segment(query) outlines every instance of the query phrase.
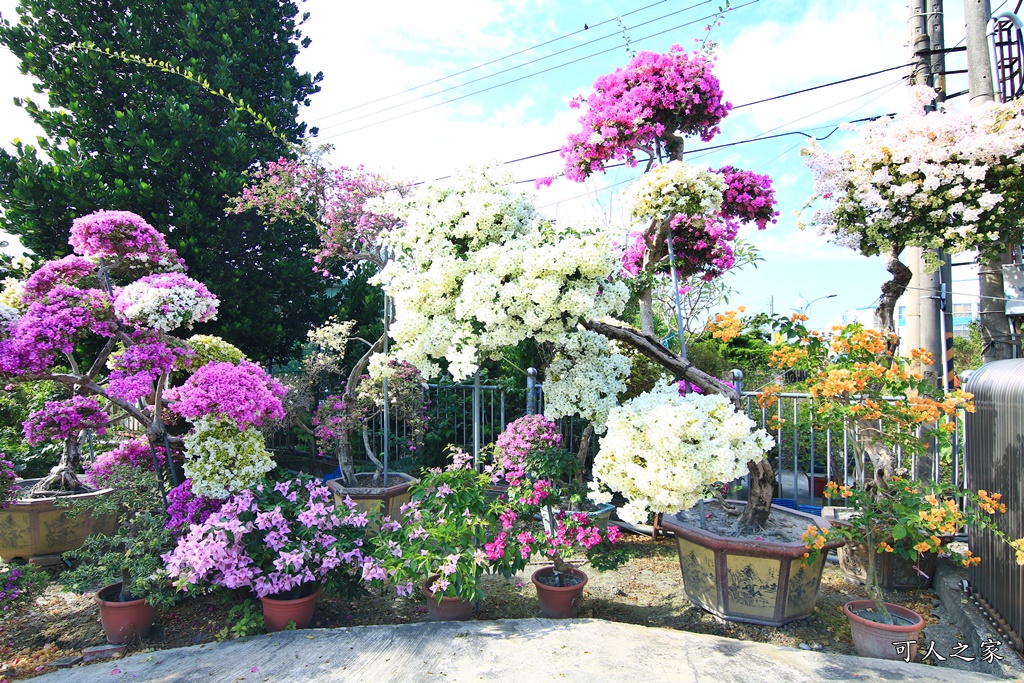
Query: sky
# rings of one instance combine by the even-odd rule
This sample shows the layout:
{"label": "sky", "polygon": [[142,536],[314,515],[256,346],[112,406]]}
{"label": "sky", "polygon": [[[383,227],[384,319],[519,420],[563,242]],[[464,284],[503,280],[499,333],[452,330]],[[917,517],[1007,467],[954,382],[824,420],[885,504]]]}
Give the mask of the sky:
{"label": "sky", "polygon": [[[839,149],[853,134],[835,128],[840,123],[899,111],[905,106],[905,70],[897,70],[758,104],[742,105],[908,63],[908,8],[890,0],[736,0],[710,33],[705,30],[723,0],[474,0],[395,0],[385,3],[343,3],[336,0],[308,0],[299,6],[311,16],[301,29],[313,42],[297,59],[298,69],[325,74],[321,89],[301,118],[319,129],[318,141],[333,144],[332,163],[365,167],[411,182],[432,181],[467,166],[534,158],[505,165],[522,188],[534,193],[532,179],[560,173],[563,163],[556,152],[577,126],[579,111],[567,107],[572,97],[589,92],[596,78],[628,63],[630,50],[666,51],[676,44],[693,50],[709,35],[718,45],[715,72],[734,110],[721,124],[722,133],[709,143],[687,140],[687,160],[715,168],[728,164],[772,176],[781,215],[767,230],[743,232],[764,259],[758,266],[725,276],[736,292],[730,303],[755,311],[788,312],[811,301],[811,324],[823,328],[851,309],[873,306],[886,275],[881,259],[868,259],[797,227],[795,213],[813,192],[811,174],[801,164],[800,147],[813,135],[828,149]],[[562,178],[535,192],[537,206],[546,216],[564,221],[591,214],[622,224],[621,193],[642,169],[620,168],[578,184]],[[33,139],[37,133],[28,117],[11,103],[12,97],[31,95],[31,80],[19,74],[14,56],[0,48],[0,143],[10,150],[12,138]],[[963,44],[963,3],[946,2],[945,46]],[[947,92],[966,90],[966,76],[949,76]],[[0,0],[0,15],[14,19],[15,0]],[[948,57],[947,70],[967,68],[962,53]],[[953,107],[966,107],[966,96],[952,102]]]}

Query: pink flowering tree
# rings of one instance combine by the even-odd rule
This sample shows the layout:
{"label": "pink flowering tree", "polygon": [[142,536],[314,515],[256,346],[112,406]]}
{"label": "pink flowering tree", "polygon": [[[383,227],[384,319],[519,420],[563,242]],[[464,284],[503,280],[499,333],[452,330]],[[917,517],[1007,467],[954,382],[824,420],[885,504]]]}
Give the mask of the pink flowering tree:
{"label": "pink flowering tree", "polygon": [[[579,121],[580,131],[571,135],[562,150],[567,178],[581,182],[616,160],[633,167],[644,156],[647,172],[632,189],[632,215],[638,227],[628,236],[623,257],[623,275],[631,280],[640,301],[642,332],[654,334],[653,286],[669,272],[667,241],[672,240],[677,281],[685,284],[688,279],[712,280],[734,266],[737,231],[744,223],[753,223],[763,230],[777,215],[770,177],[726,166],[715,171],[692,168],[683,163],[684,137],[695,134],[707,143],[720,131],[719,124],[731,109],[713,72],[713,60],[704,54],[686,52],[676,45],[667,53],[639,52],[626,67],[597,79],[592,94],[572,100],[571,107],[586,107]],[[648,175],[660,165],[662,171]]]}
{"label": "pink flowering tree", "polygon": [[[0,331],[0,372],[7,383],[51,380],[66,386],[71,398],[48,403],[24,422],[25,439],[33,444],[48,439],[65,445],[61,462],[37,487],[40,492],[79,488],[82,469],[81,436],[87,429],[100,434],[127,416],[144,425],[150,463],[163,462],[164,449],[180,450],[184,439],[168,435],[164,422],[170,375],[188,370],[196,354],[185,341],[171,333],[215,318],[219,301],[203,284],[186,277],[182,260],[168,247],[162,235],[135,213],[116,211],[100,211],[74,220],[69,241],[75,254],[45,263],[23,282],[10,286],[4,298],[15,306],[1,305],[6,323]],[[239,403],[249,385],[235,381],[215,397],[224,412],[267,409],[263,404]],[[136,464],[143,452],[135,446],[108,459]],[[251,383],[266,385],[272,394],[275,386],[260,369]],[[102,476],[102,466],[89,477]],[[193,385],[203,381],[192,377]]]}
{"label": "pink flowering tree", "polygon": [[[352,323],[330,323],[309,333],[314,347],[296,387],[303,400],[294,402],[288,424],[314,436],[320,443],[321,454],[335,453],[344,486],[357,487],[352,448],[353,435],[361,432],[367,457],[375,466],[374,487],[382,477],[383,467],[370,442],[369,424],[383,409],[382,377],[389,376],[389,407],[412,427],[411,448],[415,448],[426,428],[421,374],[410,364],[387,361],[387,367],[371,367],[371,359],[384,349],[384,335],[371,343],[350,335]],[[268,162],[251,175],[251,180],[229,210],[238,213],[253,209],[270,222],[309,222],[315,225],[322,243],[314,258],[325,278],[349,271],[363,263],[380,270],[388,259],[381,236],[400,223],[394,215],[375,206],[375,202],[389,192],[404,193],[404,187],[366,169],[328,166],[324,158],[331,148],[323,146],[313,151],[302,150],[295,160],[284,159]],[[325,374],[343,378],[343,392],[319,398],[311,391]],[[344,373],[342,359],[349,340],[365,343],[368,350]],[[312,428],[299,415],[307,410],[314,411]]]}
{"label": "pink flowering tree", "polygon": [[[684,294],[692,281],[711,282],[736,264],[738,229],[748,223],[764,229],[778,216],[770,177],[728,166],[715,170],[695,167],[683,161],[685,137],[695,135],[707,143],[720,131],[719,124],[731,109],[713,72],[713,60],[704,54],[686,52],[676,45],[667,53],[639,52],[627,66],[596,80],[592,94],[575,99],[570,106],[584,108],[578,132],[571,135],[562,150],[567,178],[581,182],[616,160],[633,167],[644,158],[646,171],[627,192],[634,228],[625,245],[621,271],[639,302],[641,333],[616,325],[593,321],[584,324],[590,329],[629,344],[682,378],[690,365],[685,359],[661,348],[654,335],[654,289],[671,275]],[[754,482],[750,502],[740,523],[747,529],[762,526],[768,515],[774,475],[765,459],[749,465]],[[719,382],[710,383],[698,376],[695,386],[736,399],[735,391]]]}

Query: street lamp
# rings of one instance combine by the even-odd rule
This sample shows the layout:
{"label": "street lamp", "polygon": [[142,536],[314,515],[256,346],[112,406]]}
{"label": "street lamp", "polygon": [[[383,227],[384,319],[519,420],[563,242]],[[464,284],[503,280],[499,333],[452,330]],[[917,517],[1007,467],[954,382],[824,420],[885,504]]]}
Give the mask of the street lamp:
{"label": "street lamp", "polygon": [[836,298],[837,294],[830,294],[808,301],[801,293],[799,301],[804,301],[804,304],[798,308],[793,308],[792,310],[802,315],[807,315],[807,312],[812,304],[820,300],[832,298]]}

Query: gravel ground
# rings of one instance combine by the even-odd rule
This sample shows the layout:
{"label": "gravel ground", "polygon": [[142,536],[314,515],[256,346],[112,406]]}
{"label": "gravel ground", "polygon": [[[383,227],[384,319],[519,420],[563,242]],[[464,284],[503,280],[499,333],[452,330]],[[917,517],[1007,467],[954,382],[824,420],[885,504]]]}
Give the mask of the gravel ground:
{"label": "gravel ground", "polygon": [[[826,568],[815,614],[811,618],[781,627],[765,627],[723,621],[693,606],[685,596],[673,539],[626,535],[623,540],[633,557],[619,569],[601,573],[591,569],[580,616],[717,635],[786,646],[845,654],[855,654],[841,606],[849,600],[868,596],[863,588],[845,582],[837,566],[829,564]],[[105,643],[98,619],[98,610],[90,597],[64,593],[53,584],[29,611],[0,623],[0,678],[17,681],[53,669],[46,665],[62,657],[80,654],[84,648]],[[245,601],[241,595],[224,593],[187,599],[161,617],[146,640],[129,645],[128,653],[187,646],[215,640],[220,632],[239,622],[238,608],[233,616],[230,610]],[[353,602],[321,597],[311,626],[319,628],[375,624],[400,624],[427,620],[423,598],[417,595],[410,598],[370,595]],[[483,585],[488,598],[481,603],[477,619],[514,619],[540,616],[538,602],[528,575],[544,564],[538,563],[515,577],[486,576]],[[935,595],[929,590],[896,593],[890,598],[923,614],[928,624],[942,623],[944,612],[935,608]]]}

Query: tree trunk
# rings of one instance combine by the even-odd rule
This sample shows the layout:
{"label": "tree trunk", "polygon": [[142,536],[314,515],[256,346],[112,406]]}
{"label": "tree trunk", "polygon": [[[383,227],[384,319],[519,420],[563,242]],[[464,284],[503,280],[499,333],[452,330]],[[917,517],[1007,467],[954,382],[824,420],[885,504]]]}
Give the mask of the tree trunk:
{"label": "tree trunk", "polygon": [[644,335],[655,336],[655,326],[653,314],[653,292],[652,288],[648,287],[641,292],[639,296],[639,303],[641,330]]}
{"label": "tree trunk", "polygon": [[82,471],[82,459],[80,446],[77,437],[67,437],[65,441],[65,446],[59,464],[51,469],[50,473],[36,484],[29,493],[27,497],[31,498],[48,497],[58,492],[65,493],[72,493],[85,488],[78,478],[78,473]]}
{"label": "tree trunk", "polygon": [[1012,358],[1013,345],[1003,299],[1005,296],[1002,269],[1002,265],[1009,262],[1004,254],[1002,257],[979,261],[979,285],[981,298],[980,309],[980,321],[982,336],[982,362],[985,363]]}
{"label": "tree trunk", "polygon": [[372,486],[375,487],[386,485],[381,483],[383,478],[383,464],[374,451],[371,443],[369,430],[365,422],[362,429],[362,436],[366,457],[375,465],[375,471]]}
{"label": "tree trunk", "polygon": [[[882,293],[875,315],[877,328],[883,332],[896,333],[896,320],[894,314],[897,300],[903,295],[912,278],[912,271],[900,261],[899,257],[904,247],[898,245],[894,245],[887,256],[886,270],[894,277],[882,285]],[[895,351],[895,347],[891,351]]]}
{"label": "tree trunk", "polygon": [[771,509],[771,503],[774,493],[776,479],[770,464],[766,458],[759,461],[749,461],[747,465],[750,476],[750,489],[748,501],[743,510],[737,522],[738,527],[741,534],[753,533],[767,524]]}
{"label": "tree trunk", "polygon": [[594,432],[594,426],[592,422],[588,423],[582,434],[578,451],[577,456],[580,465],[578,477],[578,483],[582,485],[586,466],[586,462],[589,452],[590,441]]}
{"label": "tree trunk", "polygon": [[340,478],[344,486],[349,488],[356,487],[357,484],[352,454],[351,439],[351,430],[345,429],[340,437],[336,439],[336,451],[340,474]]}

